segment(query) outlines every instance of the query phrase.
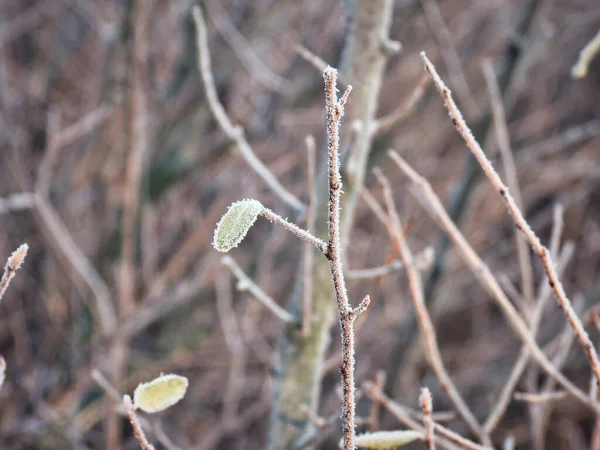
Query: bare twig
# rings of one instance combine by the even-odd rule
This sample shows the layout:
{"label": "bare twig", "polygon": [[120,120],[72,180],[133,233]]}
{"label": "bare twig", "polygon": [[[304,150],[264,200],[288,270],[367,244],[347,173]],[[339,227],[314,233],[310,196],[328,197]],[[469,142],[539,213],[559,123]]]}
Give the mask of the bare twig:
{"label": "bare twig", "polygon": [[425,429],[425,439],[424,439],[427,450],[435,450],[434,428],[434,424],[432,416],[432,399],[431,394],[428,388],[422,388],[421,393],[420,399],[419,399],[421,408],[423,413],[423,418]]}
{"label": "bare twig", "polygon": [[[310,333],[312,314],[313,277],[314,263],[314,251],[311,244],[305,243],[304,247],[303,268],[302,297],[302,333],[306,338]],[[306,218],[306,228],[309,232],[315,228],[316,220],[317,193],[316,186],[316,145],[314,137],[310,135],[305,139],[307,154],[307,178],[308,204]]]}
{"label": "bare twig", "polygon": [[314,53],[302,45],[298,44],[295,47],[296,53],[321,73],[329,66],[324,60]]}
{"label": "bare twig", "polygon": [[600,30],[589,42],[588,42],[584,48],[580,51],[579,58],[576,64],[572,67],[571,72],[572,77],[577,79],[584,78],[587,74],[589,65],[592,60],[595,56],[600,50]]}
{"label": "bare twig", "polygon": [[228,267],[238,280],[238,284],[237,286],[240,291],[248,291],[268,309],[276,316],[286,324],[290,324],[295,323],[295,319],[293,315],[280,306],[254,283],[243,271],[231,256],[224,256],[222,259],[222,263]]}
{"label": "bare twig", "polygon": [[43,197],[36,196],[36,210],[46,232],[48,233],[49,241],[54,247],[56,253],[61,254],[66,258],[74,271],[78,273],[83,280],[89,287],[94,295],[96,301],[95,306],[92,310],[95,314],[102,330],[103,334],[108,335],[115,331],[117,320],[109,288],[91,263],[76,244],[66,227],[50,204]]}
{"label": "bare twig", "polygon": [[355,362],[354,351],[354,321],[359,314],[366,310],[370,302],[368,295],[356,309],[352,308],[349,302],[343,273],[340,237],[340,198],[342,183],[339,168],[339,128],[344,109],[351,87],[347,89],[338,101],[337,96],[337,71],[329,66],[324,72],[326,105],[326,117],[328,160],[328,179],[329,193],[328,216],[328,241],[326,255],[329,260],[339,317],[342,339],[342,362],[340,368],[342,379],[342,419],[344,450],[354,450],[355,404],[354,367]]}
{"label": "bare twig", "polygon": [[429,28],[435,38],[440,49],[441,56],[444,60],[449,77],[459,93],[460,100],[463,102],[469,117],[474,117],[478,110],[478,108],[464,73],[462,64],[459,57],[451,35],[445,24],[436,0],[421,0],[421,2]]}
{"label": "bare twig", "polygon": [[[510,402],[512,394],[531,357],[531,353],[526,343],[520,351],[519,356],[510,373],[497,399],[484,424],[484,428],[490,433],[498,426]],[[542,292],[530,316],[529,323],[531,334],[535,337],[538,331],[541,320],[543,315],[544,307],[550,295],[550,290]],[[565,247],[564,253],[559,260],[559,270],[561,270],[566,266],[567,260],[570,256],[568,251],[569,247]],[[554,229],[559,228],[555,225]]]}
{"label": "bare twig", "polygon": [[450,218],[439,199],[427,181],[417,173],[395,152],[390,152],[390,156],[421,192],[428,207],[427,209],[435,220],[448,234],[455,244],[461,256],[481,284],[489,292],[505,314],[506,318],[516,333],[529,348],[538,364],[576,398],[595,411],[600,412],[600,407],[582,391],[567,379],[552,363],[539,347],[527,326],[503,291],[495,278],[487,266],[472,248]]}
{"label": "bare twig", "polygon": [[[380,266],[367,269],[360,269],[347,271],[345,274],[347,279],[354,280],[369,279],[391,274],[398,271],[402,270],[404,266],[401,260],[397,259],[390,263]],[[414,266],[421,272],[429,269],[433,261],[434,256],[433,247],[426,247],[424,250],[414,256]]]}
{"label": "bare twig", "polygon": [[[148,101],[145,88],[148,54],[148,30],[151,2],[147,0],[138,0],[133,3],[133,27],[131,65],[129,127],[129,149],[127,156],[125,183],[123,194],[123,211],[118,290],[118,316],[120,320],[134,313],[136,309],[136,260],[137,224],[140,207],[141,178],[144,160],[148,146]],[[119,389],[129,356],[129,339],[118,326],[111,351],[112,364],[111,379],[114,386]],[[119,448],[121,444],[122,425],[114,410],[108,404],[108,415],[106,423],[107,448]]]}
{"label": "bare twig", "polygon": [[[294,48],[297,54],[315,68],[319,73],[323,73],[324,71],[329,65],[326,61],[301,44],[297,44]],[[341,74],[338,74],[338,83],[342,86],[348,86],[348,83]]]}
{"label": "bare twig", "polygon": [[[369,423],[369,429],[372,431],[376,431],[379,427],[379,423],[380,403],[374,399],[371,404],[368,421]],[[380,370],[375,375],[374,383],[380,390],[384,388],[385,382],[385,372]]]}
{"label": "bare twig", "polygon": [[[386,396],[378,386],[368,380],[363,385],[363,389],[370,398],[379,402],[397,419],[408,427],[425,435],[425,430],[423,426],[411,417],[409,413],[403,407]],[[461,449],[478,450],[489,450],[492,448],[482,446],[463,437],[443,426],[435,422],[435,429],[439,434],[434,436],[434,443],[442,448],[449,450]],[[443,438],[438,435],[446,436]]]}
{"label": "bare twig", "polygon": [[[252,77],[268,89],[275,91],[279,93],[284,93],[289,84],[285,79],[274,73],[259,59],[251,45],[235,26],[219,1],[204,3],[211,18],[215,26],[234,52],[236,56],[246,68]],[[218,13],[215,9],[219,9]]]}
{"label": "bare twig", "polygon": [[384,132],[393,126],[402,121],[411,114],[425,93],[430,82],[430,78],[425,73],[420,79],[417,85],[409,97],[397,109],[387,116],[377,119],[374,131],[376,133]]}
{"label": "bare twig", "polygon": [[[434,66],[427,58],[423,51],[421,56],[425,63],[426,68],[432,77],[436,86],[441,94],[452,118],[454,124],[481,166],[490,181],[499,193],[516,225],[525,235],[536,253],[540,258],[549,279],[549,283],[556,295],[557,300],[569,322],[575,331],[589,361],[592,370],[598,383],[600,383],[600,360],[593,344],[580,320],[574,312],[571,304],[558,277],[549,251],[541,242],[525,219],[522,213],[509,192],[508,188],[502,181],[471,132],[451,96],[451,92],[445,85],[437,73]],[[596,403],[594,409],[598,409]]]}
{"label": "bare twig", "polygon": [[485,442],[489,441],[489,437],[482,432],[482,428],[462,397],[445,368],[438,345],[435,328],[425,304],[421,275],[414,265],[413,256],[402,231],[402,226],[394,202],[391,187],[387,179],[377,167],[374,172],[379,182],[383,188],[384,196],[390,219],[387,224],[388,231],[398,245],[400,257],[403,262],[411,296],[421,331],[427,359],[432,367],[441,386],[451,400],[458,412],[465,421],[471,430]]}
{"label": "bare twig", "polygon": [[[523,210],[523,205],[515,163],[510,144],[510,140],[506,122],[505,112],[500,91],[492,63],[486,59],[483,65],[484,72],[489,92],[496,135],[509,187],[513,193],[516,204]],[[528,245],[524,236],[516,230],[515,234],[521,277],[521,291],[527,305],[531,307],[533,301],[534,291],[533,271],[530,251]]]}
{"label": "bare twig", "polygon": [[300,200],[285,188],[259,159],[244,136],[243,128],[232,123],[218,97],[211,67],[206,25],[200,6],[195,6],[192,11],[197,33],[197,39],[199,70],[204,83],[207,99],[211,109],[217,121],[224,132],[238,147],[242,156],[250,166],[259,176],[283,201],[299,211],[303,211],[306,207]]}
{"label": "bare twig", "polygon": [[12,253],[5,264],[2,278],[0,280],[0,300],[1,300],[16,272],[19,269],[25,258],[28,250],[28,244],[22,244]]}
{"label": "bare twig", "polygon": [[531,403],[542,403],[550,401],[562,400],[568,396],[568,393],[564,391],[556,391],[552,392],[537,393],[519,392],[514,392],[514,400],[521,401]]}
{"label": "bare twig", "polygon": [[140,444],[143,450],[155,450],[154,446],[148,441],[142,428],[138,418],[135,412],[135,408],[129,395],[125,395],[123,398],[123,402],[125,409],[130,421],[133,428],[134,434],[136,438]]}
{"label": "bare twig", "polygon": [[47,135],[47,144],[44,156],[39,166],[35,190],[39,195],[46,196],[49,190],[53,168],[58,158],[61,149],[89,133],[104,122],[112,114],[112,108],[106,106],[102,106],[88,113],[72,124],[61,130],[59,128],[60,119],[58,111],[50,110],[48,115],[46,131]]}
{"label": "bare twig", "polygon": [[233,301],[230,283],[230,275],[227,272],[216,280],[217,306],[217,311],[224,337],[226,343],[230,353],[230,367],[226,391],[223,400],[223,408],[222,412],[223,422],[229,422],[235,419],[237,415],[238,407],[243,391],[245,377],[244,370],[246,362],[246,349],[240,333],[240,327],[238,323],[233,305]]}

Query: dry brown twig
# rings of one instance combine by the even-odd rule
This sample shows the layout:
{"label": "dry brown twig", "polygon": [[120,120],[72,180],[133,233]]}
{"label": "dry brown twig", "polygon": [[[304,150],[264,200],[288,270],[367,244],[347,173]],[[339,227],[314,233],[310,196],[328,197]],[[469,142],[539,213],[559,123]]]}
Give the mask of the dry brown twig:
{"label": "dry brown twig", "polygon": [[[511,399],[514,390],[523,372],[527,366],[531,355],[527,345],[523,345],[518,358],[500,393],[496,402],[485,422],[484,427],[490,432],[497,427],[505,412]],[[528,320],[532,335],[535,337],[538,331],[547,300],[549,299],[551,292],[547,282],[543,282],[536,303],[532,309],[528,308],[527,320]],[[562,206],[556,205],[554,211],[554,216],[550,248],[553,255],[557,255],[563,225],[562,216]],[[562,271],[566,266],[572,254],[572,247],[565,244],[563,251],[557,259],[558,263],[559,276],[562,276]]]}
{"label": "dry brown twig", "polygon": [[433,407],[431,394],[428,388],[422,388],[421,395],[419,400],[420,404],[423,414],[423,418],[425,429],[425,445],[427,448],[427,450],[435,450],[434,427],[434,422],[432,416]]}
{"label": "dry brown twig", "polygon": [[[490,181],[499,193],[516,225],[525,235],[536,254],[540,257],[549,280],[550,287],[554,290],[557,300],[569,322],[575,331],[580,342],[585,352],[597,382],[600,383],[600,360],[591,339],[585,330],[580,320],[575,313],[559,279],[549,251],[541,242],[523,216],[521,211],[505,185],[469,129],[451,96],[451,92],[445,85],[437,73],[434,66],[427,58],[423,51],[421,56],[429,73],[442,96],[452,118],[454,124],[481,166]],[[594,409],[598,410],[598,406],[594,399]]]}
{"label": "dry brown twig", "polygon": [[243,393],[245,375],[244,370],[246,363],[247,355],[246,348],[241,335],[240,328],[233,305],[233,298],[230,283],[230,275],[225,273],[216,280],[217,306],[217,313],[221,326],[226,344],[230,353],[230,365],[226,391],[223,400],[222,418],[223,422],[228,422],[232,421],[236,418],[239,404]]}
{"label": "dry brown twig", "polygon": [[405,271],[411,296],[422,335],[426,356],[442,388],[446,393],[459,413],[471,430],[486,444],[490,442],[489,438],[486,434],[457,389],[445,368],[438,345],[435,328],[427,309],[423,295],[423,289],[420,271],[415,268],[413,255],[405,239],[400,220],[395,206],[391,187],[389,182],[380,169],[375,168],[374,172],[383,189],[385,201],[388,210],[389,218],[384,224],[398,246],[401,259],[405,267]]}
{"label": "dry brown twig", "polygon": [[[357,269],[346,272],[346,278],[350,280],[358,280],[374,278],[394,273],[403,269],[404,265],[400,259],[396,259],[390,263],[384,265],[366,269]],[[426,247],[424,250],[414,256],[414,264],[417,269],[422,272],[428,270],[433,262],[434,258],[434,252],[433,247]]]}
{"label": "dry brown twig", "polygon": [[[502,102],[502,98],[492,63],[488,58],[483,63],[483,68],[490,97],[495,131],[509,188],[513,193],[516,204],[523,210],[523,203],[517,173],[515,162],[511,148],[504,107]],[[515,233],[516,244],[521,276],[521,291],[526,304],[531,308],[534,295],[534,287],[532,261],[530,251],[528,245],[524,236],[516,230]]]}
{"label": "dry brown twig", "polygon": [[243,128],[232,123],[218,97],[211,66],[206,24],[200,6],[194,6],[192,12],[197,34],[197,45],[199,65],[198,69],[203,80],[207,99],[215,118],[224,132],[238,147],[243,158],[261,179],[270,187],[272,191],[286,203],[298,211],[305,211],[305,205],[282,185],[273,174],[255,154],[245,137]]}
{"label": "dry brown twig", "polygon": [[436,0],[420,0],[424,11],[424,15],[430,29],[435,38],[440,49],[440,53],[443,59],[450,78],[459,93],[459,98],[466,108],[469,117],[474,117],[477,113],[479,108],[476,103],[463,69],[463,65],[461,62],[451,34],[446,26]]}
{"label": "dry brown twig", "polygon": [[[305,243],[304,247],[303,264],[302,301],[302,332],[305,337],[309,336],[311,325],[311,319],[313,288],[314,252],[312,247],[309,243]],[[307,136],[305,140],[307,155],[307,178],[308,200],[306,219],[306,229],[310,232],[315,229],[316,221],[317,191],[316,188],[316,144],[313,136]]]}
{"label": "dry brown twig", "polygon": [[[411,417],[404,407],[387,397],[373,382],[368,381],[363,384],[363,388],[365,392],[371,399],[379,402],[397,419],[408,427],[425,435],[425,430],[423,426]],[[437,446],[449,450],[463,449],[474,450],[491,450],[491,447],[482,446],[463,437],[438,423],[434,423],[435,429],[439,434],[434,436],[434,441]]]}
{"label": "dry brown twig", "polygon": [[222,263],[227,266],[238,280],[237,288],[241,291],[248,291],[278,318],[288,325],[296,322],[294,316],[280,306],[257,285],[247,276],[231,256],[224,256],[222,259]]}
{"label": "dry brown twig", "polygon": [[[145,157],[149,146],[148,119],[148,100],[145,87],[149,52],[148,31],[152,1],[140,0],[133,3],[132,22],[133,27],[130,84],[129,150],[127,156],[123,202],[122,236],[120,251],[120,261],[118,279],[118,317],[120,321],[136,312],[136,261],[137,223],[140,207],[141,180]],[[111,380],[115,388],[119,388],[129,360],[129,348],[130,340],[121,327],[117,327],[115,336],[111,349]],[[121,447],[122,422],[112,407],[110,401],[107,401],[106,440],[108,449]]]}
{"label": "dry brown twig", "polygon": [[552,401],[561,400],[567,397],[568,393],[564,391],[556,391],[552,392],[544,392],[539,394],[526,392],[514,392],[514,399],[518,401],[526,402],[531,403],[542,403]]}
{"label": "dry brown twig", "polygon": [[284,93],[289,86],[288,81],[277,74],[273,73],[257,56],[252,46],[236,27],[219,1],[204,3],[213,23],[219,32],[227,42],[239,60],[253,78],[266,88],[279,93]]}
{"label": "dry brown twig", "polygon": [[419,102],[423,97],[430,83],[430,79],[427,74],[423,74],[414,90],[411,94],[395,111],[384,117],[378,119],[374,125],[374,132],[377,133],[383,132],[402,121],[412,113]]}
{"label": "dry brown twig", "polygon": [[389,155],[402,171],[411,181],[419,194],[417,198],[422,202],[436,223],[446,231],[456,246],[459,253],[476,278],[498,304],[505,315],[508,322],[516,333],[529,348],[534,358],[542,368],[576,398],[595,411],[600,412],[600,407],[581,390],[568,380],[552,363],[540,348],[529,329],[512,304],[487,266],[476,253],[446,212],[440,200],[432,189],[429,183],[421,176],[404,160],[395,152],[391,151]]}

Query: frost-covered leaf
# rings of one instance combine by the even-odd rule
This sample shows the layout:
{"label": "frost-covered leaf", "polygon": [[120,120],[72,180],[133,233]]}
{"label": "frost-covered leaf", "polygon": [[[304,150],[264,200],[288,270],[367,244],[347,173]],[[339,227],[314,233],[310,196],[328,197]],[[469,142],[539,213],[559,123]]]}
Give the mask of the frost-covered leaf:
{"label": "frost-covered leaf", "polygon": [[173,405],[183,398],[188,386],[188,381],[186,377],[172,374],[162,375],[149,382],[139,384],[134,393],[134,406],[146,412],[151,413],[161,411]]}
{"label": "frost-covered leaf", "polygon": [[256,200],[249,199],[233,203],[217,225],[214,235],[213,245],[215,249],[221,252],[227,252],[238,245],[243,239],[256,220],[258,216],[264,209],[263,205]]}
{"label": "frost-covered leaf", "polygon": [[[360,449],[385,450],[389,450],[398,448],[416,440],[422,437],[421,433],[411,430],[402,430],[398,431],[380,431],[367,433],[355,436],[355,446]],[[343,442],[340,442],[340,447],[342,446]]]}

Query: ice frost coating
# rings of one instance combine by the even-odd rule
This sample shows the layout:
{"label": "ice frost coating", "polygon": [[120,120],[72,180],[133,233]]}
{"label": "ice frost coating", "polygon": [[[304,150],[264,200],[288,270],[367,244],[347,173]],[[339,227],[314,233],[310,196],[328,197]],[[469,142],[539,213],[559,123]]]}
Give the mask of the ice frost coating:
{"label": "ice frost coating", "polygon": [[259,201],[251,199],[246,199],[232,204],[217,225],[214,235],[213,245],[215,249],[221,252],[227,252],[238,245],[244,238],[249,230],[255,222],[258,216],[265,208]]}
{"label": "ice frost coating", "polygon": [[148,413],[153,413],[161,411],[179,402],[184,396],[188,386],[188,381],[186,377],[172,374],[162,375],[155,379],[149,382],[139,384],[134,393],[134,406]]}
{"label": "ice frost coating", "polygon": [[420,432],[409,430],[403,430],[401,431],[381,431],[368,433],[356,436],[354,442],[357,448],[361,448],[377,450],[390,450],[398,448],[423,437]]}

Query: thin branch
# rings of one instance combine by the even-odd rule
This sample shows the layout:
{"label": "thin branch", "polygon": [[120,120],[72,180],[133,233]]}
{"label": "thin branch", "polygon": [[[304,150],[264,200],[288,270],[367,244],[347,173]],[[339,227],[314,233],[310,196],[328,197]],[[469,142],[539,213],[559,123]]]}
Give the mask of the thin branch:
{"label": "thin branch", "polygon": [[[425,63],[426,69],[432,77],[436,86],[441,94],[457,129],[478,161],[490,181],[499,193],[516,225],[525,235],[530,244],[541,260],[548,276],[549,282],[555,293],[557,300],[569,322],[575,331],[589,361],[592,370],[598,383],[600,384],[600,360],[591,339],[585,330],[580,320],[575,313],[556,272],[550,253],[543,245],[523,216],[519,208],[510,194],[508,188],[502,181],[471,132],[451,96],[451,92],[445,85],[437,73],[434,66],[427,58],[423,51],[421,56]],[[599,409],[596,403],[594,409]]]}
{"label": "thin branch", "polygon": [[298,211],[304,211],[305,205],[279,182],[273,174],[259,159],[244,136],[243,128],[232,123],[219,99],[212,72],[206,25],[200,6],[195,6],[192,10],[193,18],[196,26],[199,69],[204,85],[208,102],[215,118],[224,132],[238,147],[242,156],[259,177],[270,187],[272,191],[284,201]]}
{"label": "thin branch", "polygon": [[[294,48],[297,54],[315,68],[319,73],[323,73],[324,71],[329,65],[327,62],[307,48],[300,44],[296,44]],[[338,82],[341,86],[346,87],[350,84],[344,79],[343,75],[338,74]]]}
{"label": "thin branch", "polygon": [[2,278],[0,280],[0,300],[1,300],[16,272],[21,266],[26,256],[28,249],[29,248],[27,244],[22,244],[12,253],[5,264]]}
{"label": "thin branch", "polygon": [[292,324],[296,322],[294,316],[280,306],[254,283],[243,271],[231,256],[224,256],[222,259],[222,263],[227,266],[238,280],[237,288],[241,291],[248,291],[268,309],[276,316],[286,324]]}
{"label": "thin branch", "polygon": [[60,119],[58,111],[51,109],[48,114],[46,130],[47,145],[43,158],[39,166],[35,190],[40,195],[47,196],[49,190],[53,169],[62,148],[85,136],[105,121],[112,113],[112,108],[106,106],[102,106],[91,111],[75,122],[61,130],[59,129]]}
{"label": "thin branch", "polygon": [[441,56],[444,60],[449,77],[459,93],[460,100],[464,103],[469,117],[474,117],[478,110],[473,94],[466,79],[460,59],[451,35],[445,24],[436,0],[421,0],[421,2],[429,28],[435,38],[440,49]]}
{"label": "thin branch", "polygon": [[339,167],[340,163],[339,154],[339,131],[341,119],[344,113],[344,107],[351,89],[350,85],[338,101],[337,96],[337,71],[329,66],[324,72],[326,105],[326,117],[328,160],[328,180],[329,192],[328,215],[328,240],[326,256],[329,260],[341,329],[342,361],[340,368],[342,379],[342,421],[344,450],[354,450],[355,424],[355,405],[354,367],[355,363],[354,350],[354,322],[357,316],[366,309],[370,301],[368,295],[356,310],[350,306],[342,268],[342,252],[340,240],[340,196],[342,188],[342,183]]}
{"label": "thin branch", "polygon": [[[363,388],[366,394],[373,400],[380,402],[395,418],[408,427],[425,435],[425,431],[424,427],[411,417],[409,413],[400,405],[386,396],[380,388],[370,381],[363,383]],[[482,446],[463,437],[443,426],[435,422],[435,430],[439,433],[434,438],[435,444],[442,448],[449,450],[465,449],[474,450],[491,450],[491,447]],[[438,435],[444,435],[443,438]],[[453,442],[447,439],[451,439]]]}
{"label": "thin branch", "polygon": [[579,58],[576,64],[572,67],[571,72],[572,77],[577,79],[584,78],[587,74],[589,65],[597,53],[600,52],[600,29],[597,34],[588,42],[584,48],[580,51]]}
{"label": "thin branch", "polygon": [[[371,268],[365,269],[350,270],[345,273],[346,278],[350,280],[356,280],[376,278],[394,273],[403,269],[404,265],[400,259],[396,259],[388,264]],[[432,247],[426,247],[424,250],[414,256],[414,266],[421,272],[428,270],[433,262],[434,258],[434,252]]]}
{"label": "thin branch", "polygon": [[[132,25],[133,29],[131,49],[128,131],[129,138],[125,174],[125,185],[123,191],[123,212],[121,232],[120,261],[118,277],[118,318],[122,319],[136,312],[136,259],[138,230],[137,226],[140,208],[141,179],[145,157],[149,146],[148,137],[148,100],[145,87],[149,52],[148,32],[151,4],[150,0],[135,0],[132,6]],[[119,388],[129,360],[129,339],[118,326],[111,350],[111,380],[114,386]],[[105,428],[107,448],[121,448],[122,422],[110,406]]]}
{"label": "thin branch", "polygon": [[[493,66],[490,60],[486,59],[483,65],[484,72],[489,93],[496,135],[509,188],[513,193],[517,205],[523,209],[523,203],[514,159],[510,144],[510,140],[506,122],[506,117],[499,86],[496,77]],[[534,295],[534,287],[532,261],[530,251],[528,245],[524,236],[516,230],[515,235],[518,256],[522,281],[521,286],[521,291],[527,305],[531,306]]]}
{"label": "thin branch", "polygon": [[6,365],[6,363],[4,357],[0,355],[0,389],[1,389],[5,379]]}
{"label": "thin branch", "polygon": [[[484,428],[490,433],[497,427],[503,417],[510,402],[512,394],[515,388],[530,360],[531,353],[526,343],[520,351],[519,356],[510,373],[497,399],[484,424]],[[545,305],[550,295],[550,290],[542,292],[530,317],[529,323],[531,334],[535,337],[539,329]],[[568,257],[570,257],[567,246],[559,261],[559,269],[561,270],[566,266]],[[554,229],[558,228],[555,221]]]}
{"label": "thin branch", "polygon": [[278,225],[291,232],[304,241],[324,253],[327,251],[327,244],[322,240],[316,237],[309,232],[286,220],[268,208],[264,208],[259,214],[267,219],[271,222]]}
{"label": "thin branch", "polygon": [[[248,41],[240,32],[232,22],[227,13],[221,5],[219,1],[205,3],[207,10],[215,26],[232,49],[236,56],[253,78],[267,88],[279,93],[284,93],[289,84],[287,80],[272,72],[257,56],[252,46]],[[212,9],[219,9],[218,13]]]}
{"label": "thin branch", "polygon": [[36,210],[49,237],[49,242],[54,244],[54,250],[65,257],[75,272],[77,272],[93,293],[96,301],[93,309],[104,335],[111,335],[116,329],[117,319],[109,288],[89,260],[79,248],[66,227],[50,204],[43,197],[36,196]]}
{"label": "thin branch", "polygon": [[422,388],[421,393],[420,399],[419,399],[421,408],[423,413],[423,418],[425,429],[425,439],[424,439],[427,450],[435,450],[434,428],[434,424],[432,416],[432,399],[431,394],[428,388]]}
{"label": "thin branch", "polygon": [[[304,247],[303,264],[302,303],[302,333],[304,337],[308,337],[310,333],[312,317],[313,276],[314,264],[314,251],[310,243],[305,243]],[[307,178],[308,204],[306,218],[306,228],[309,232],[315,228],[316,222],[317,193],[316,186],[316,145],[314,137],[310,135],[305,139],[307,154]]]}
{"label": "thin branch", "polygon": [[400,257],[405,267],[405,271],[411,296],[420,328],[427,358],[442,388],[448,396],[461,416],[465,421],[473,433],[479,436],[484,442],[489,441],[489,437],[485,435],[480,424],[463,399],[445,368],[437,340],[436,331],[426,306],[423,294],[423,288],[420,272],[414,267],[413,256],[402,231],[402,226],[394,203],[392,191],[389,182],[380,169],[376,168],[374,172],[383,189],[384,196],[390,219],[387,228],[389,233],[396,242],[399,249]]}
{"label": "thin branch", "polygon": [[[375,431],[379,429],[379,418],[381,406],[380,402],[373,400],[371,404],[370,410],[368,418],[369,426],[370,431]],[[374,383],[380,390],[384,388],[386,375],[384,371],[380,370],[375,375]]]}
{"label": "thin branch", "polygon": [[377,119],[375,124],[374,133],[380,133],[385,131],[402,121],[411,114],[425,93],[430,83],[430,78],[427,74],[423,74],[414,90],[408,98],[394,111],[387,116]]}
{"label": "thin branch", "polygon": [[422,195],[428,211],[434,219],[448,234],[455,244],[461,256],[481,284],[492,296],[502,310],[508,322],[516,333],[529,348],[538,364],[576,398],[596,412],[600,412],[600,407],[582,391],[573,384],[559,371],[555,367],[538,345],[527,326],[503,291],[490,270],[473,249],[450,218],[439,199],[427,181],[416,172],[396,152],[390,152],[390,156],[403,172],[412,182]]}
{"label": "thin branch", "polygon": [[524,402],[533,403],[543,403],[551,401],[561,400],[567,397],[568,393],[564,391],[556,391],[552,392],[535,393],[521,392],[515,392],[514,397],[515,400]]}
{"label": "thin branch", "polygon": [[226,389],[223,400],[222,418],[223,422],[229,422],[235,419],[243,392],[245,377],[244,369],[246,364],[247,354],[243,340],[241,336],[239,323],[238,323],[233,305],[233,298],[230,283],[230,275],[227,272],[216,280],[216,294],[217,313],[224,337],[226,343],[230,353],[230,366]]}
{"label": "thin branch", "polygon": [[140,444],[143,450],[155,450],[154,446],[150,443],[147,439],[137,416],[131,399],[129,395],[125,395],[123,398],[123,402],[125,409],[130,421],[136,438]]}

